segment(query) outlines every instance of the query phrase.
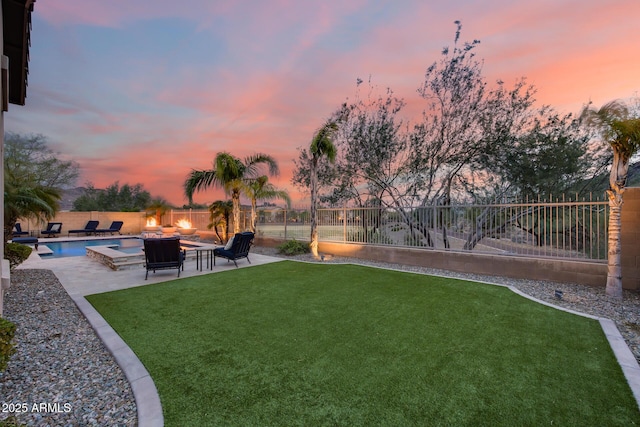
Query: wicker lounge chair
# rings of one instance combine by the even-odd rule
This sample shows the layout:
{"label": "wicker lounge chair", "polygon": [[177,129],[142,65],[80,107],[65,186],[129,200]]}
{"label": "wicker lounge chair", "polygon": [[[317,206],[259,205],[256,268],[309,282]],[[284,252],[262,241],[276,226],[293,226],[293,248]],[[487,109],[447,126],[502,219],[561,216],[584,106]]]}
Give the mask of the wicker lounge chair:
{"label": "wicker lounge chair", "polygon": [[155,274],[155,270],[170,269],[176,268],[180,277],[180,270],[183,266],[185,254],[180,247],[180,240],[177,238],[152,238],[144,240],[145,264],[146,271],[145,280],[148,278],[148,273],[151,269]]}

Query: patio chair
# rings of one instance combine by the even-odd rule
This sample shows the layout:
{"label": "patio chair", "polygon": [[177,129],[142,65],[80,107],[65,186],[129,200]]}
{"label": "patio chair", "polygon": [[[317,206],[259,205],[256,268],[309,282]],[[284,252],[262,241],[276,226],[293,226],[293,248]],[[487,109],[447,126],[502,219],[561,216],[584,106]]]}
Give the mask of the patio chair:
{"label": "patio chair", "polygon": [[227,259],[229,261],[233,261],[236,267],[238,267],[236,260],[243,258],[246,258],[249,263],[251,263],[248,256],[252,244],[254,239],[254,233],[250,232],[243,232],[233,236],[233,242],[229,248],[217,248],[213,250],[214,267],[215,265],[215,260],[216,256]]}
{"label": "patio chair", "polygon": [[96,229],[95,232],[97,234],[104,234],[109,233],[112,235],[115,233],[121,234],[121,229],[123,225],[123,221],[112,221],[111,225],[106,229]]}
{"label": "patio chair", "polygon": [[180,241],[178,237],[173,238],[152,238],[144,240],[145,265],[146,271],[145,280],[147,280],[150,269],[155,273],[156,270],[177,268],[178,272],[178,277],[180,277],[180,269],[184,269],[184,263],[185,253],[180,247]]}
{"label": "patio chair", "polygon": [[28,236],[29,234],[29,232],[27,231],[23,231],[21,228],[21,224],[19,223],[15,223],[15,224],[12,231],[12,235],[13,237]]}
{"label": "patio chair", "polygon": [[39,232],[47,237],[55,236],[61,233],[62,222],[49,222],[47,226],[46,230],[42,230]]}
{"label": "patio chair", "polygon": [[96,230],[99,224],[99,221],[95,220],[89,220],[84,228],[85,229],[76,229],[70,230],[68,231],[68,235],[72,234],[72,233],[76,234],[83,233],[86,235],[88,235],[96,232]]}

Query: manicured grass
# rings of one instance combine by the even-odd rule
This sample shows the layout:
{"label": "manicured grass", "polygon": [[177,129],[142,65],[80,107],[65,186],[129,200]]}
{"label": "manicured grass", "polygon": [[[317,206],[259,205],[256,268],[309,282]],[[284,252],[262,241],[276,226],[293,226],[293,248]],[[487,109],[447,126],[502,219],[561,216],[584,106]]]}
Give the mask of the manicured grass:
{"label": "manicured grass", "polygon": [[536,304],[504,288],[470,282],[349,265],[307,264],[286,261],[90,296],[89,300],[141,358],[158,387],[167,426],[242,425],[276,425],[409,426],[413,425],[534,426],[542,425],[609,426],[640,425],[640,412],[598,322]]}

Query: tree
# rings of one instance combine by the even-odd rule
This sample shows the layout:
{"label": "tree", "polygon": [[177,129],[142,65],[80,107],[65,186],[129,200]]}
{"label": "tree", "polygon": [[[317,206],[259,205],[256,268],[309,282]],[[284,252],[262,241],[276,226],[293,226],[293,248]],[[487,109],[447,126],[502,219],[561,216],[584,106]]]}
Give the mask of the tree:
{"label": "tree", "polygon": [[4,241],[5,243],[12,238],[12,230],[19,218],[33,218],[38,220],[44,222],[53,218],[59,207],[58,202],[61,197],[60,191],[54,188],[38,185],[31,182],[21,180],[12,173],[5,170],[5,179],[4,218]]}
{"label": "tree", "polygon": [[59,207],[59,203],[62,188],[72,186],[75,182],[79,173],[79,167],[75,162],[60,160],[59,154],[54,152],[48,147],[46,138],[41,135],[33,135],[25,136],[8,132],[5,136],[4,167],[4,189],[5,193],[4,208],[4,230],[5,242],[11,237],[13,227],[19,218],[34,218],[43,222],[53,218]]}
{"label": "tree", "polygon": [[149,192],[144,189],[143,185],[139,183],[134,185],[126,184],[120,186],[119,180],[103,189],[96,189],[92,183],[87,183],[84,193],[74,201],[73,208],[74,211],[108,211],[135,212],[145,210],[152,202],[152,198]]}
{"label": "tree", "polygon": [[608,232],[608,270],[606,288],[606,295],[622,300],[621,242],[620,238],[621,224],[621,211],[628,172],[630,159],[640,148],[640,115],[632,114],[626,104],[618,100],[606,104],[597,110],[588,105],[583,109],[581,117],[589,124],[595,127],[603,138],[611,147],[613,154],[613,159],[610,171],[609,186],[607,192],[610,210]]}
{"label": "tree", "polygon": [[[392,209],[407,226],[413,238],[421,240],[426,246],[435,246],[435,229],[441,229],[439,234],[448,248],[447,216],[442,214],[453,199],[463,200],[472,197],[496,195],[507,191],[520,196],[569,188],[585,176],[584,170],[597,170],[591,166],[583,132],[571,116],[562,116],[548,107],[535,108],[535,88],[520,78],[510,89],[500,80],[489,86],[482,74],[482,63],[474,53],[480,42],[460,43],[461,24],[456,22],[457,28],[453,47],[444,49],[439,60],[429,66],[418,92],[426,104],[422,117],[411,126],[401,115],[406,103],[387,88],[380,96],[370,82],[367,96],[360,97],[362,80],[358,79],[355,102],[343,104],[337,113],[339,128],[334,137],[338,155],[333,168],[322,162],[317,170],[326,190],[318,199],[334,204],[346,203]],[[311,186],[310,155],[303,149],[296,165],[294,184]],[[483,237],[476,235],[470,242],[476,242]]]}
{"label": "tree", "polygon": [[253,179],[250,179],[247,183],[245,191],[246,195],[251,199],[251,230],[254,234],[256,231],[256,223],[257,213],[256,208],[257,204],[257,200],[267,200],[280,199],[285,201],[290,208],[291,202],[290,197],[286,191],[276,189],[272,184],[268,182],[268,176],[263,175]]}
{"label": "tree", "polygon": [[47,138],[41,134],[33,135],[22,135],[14,133],[5,133],[4,154],[5,168],[24,181],[36,183],[41,187],[63,189],[74,185],[79,175],[79,166],[76,162],[61,160],[61,155],[49,148]]}
{"label": "tree", "polygon": [[151,200],[145,207],[147,214],[152,213],[154,216],[157,226],[162,226],[162,217],[168,210],[172,208],[171,204],[169,204],[164,198],[158,197]]}
{"label": "tree", "polygon": [[310,248],[313,256],[318,259],[318,216],[317,212],[318,208],[318,166],[321,159],[326,157],[332,164],[335,160],[336,156],[336,148],[332,140],[335,132],[338,130],[338,124],[333,120],[328,120],[316,133],[313,138],[309,148],[310,158],[310,178],[311,200],[311,223]]}
{"label": "tree", "polygon": [[[212,203],[208,208],[210,215],[210,222],[207,227],[214,230],[220,242],[224,243],[228,241],[230,220],[230,217],[233,212],[233,201],[224,201],[220,200]],[[222,235],[220,235],[219,228],[222,230]]]}
{"label": "tree", "polygon": [[207,170],[192,170],[186,180],[184,185],[185,193],[190,203],[191,203],[194,192],[214,186],[222,188],[227,195],[231,195],[233,206],[234,228],[234,233],[240,232],[240,194],[246,191],[247,184],[247,180],[260,176],[260,165],[268,165],[269,174],[276,175],[279,173],[276,161],[270,155],[259,153],[245,158],[244,161],[226,152],[219,152],[214,161],[214,168]]}

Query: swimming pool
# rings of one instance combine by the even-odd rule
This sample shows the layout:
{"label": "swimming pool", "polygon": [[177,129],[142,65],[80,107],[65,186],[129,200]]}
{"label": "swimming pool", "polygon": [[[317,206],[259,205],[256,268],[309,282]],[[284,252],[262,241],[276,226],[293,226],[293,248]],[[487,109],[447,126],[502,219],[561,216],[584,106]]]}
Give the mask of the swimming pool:
{"label": "swimming pool", "polygon": [[52,252],[40,254],[40,258],[58,258],[65,257],[86,256],[86,246],[97,246],[112,245],[117,246],[116,250],[127,253],[136,253],[141,252],[143,245],[143,240],[139,238],[116,238],[112,239],[80,240],[56,242],[41,241],[41,245],[48,247]]}

